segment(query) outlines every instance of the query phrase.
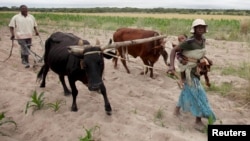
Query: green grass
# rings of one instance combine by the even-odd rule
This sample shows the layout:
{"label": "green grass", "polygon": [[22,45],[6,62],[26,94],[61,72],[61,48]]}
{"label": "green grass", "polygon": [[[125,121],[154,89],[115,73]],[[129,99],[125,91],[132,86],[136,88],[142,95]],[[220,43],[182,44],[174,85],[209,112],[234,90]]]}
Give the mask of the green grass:
{"label": "green grass", "polygon": [[212,83],[210,88],[206,88],[207,91],[211,91],[220,93],[223,97],[224,96],[228,95],[231,90],[233,90],[233,84],[231,83],[225,82],[221,83],[223,84],[217,85],[213,83]]}
{"label": "green grass", "polygon": [[47,106],[53,110],[55,112],[57,112],[61,107],[61,106],[66,104],[66,101],[58,100],[54,103],[48,103]]}
{"label": "green grass", "polygon": [[154,117],[156,118],[154,120],[156,124],[160,125],[161,127],[165,127],[165,125],[163,121],[164,115],[164,110],[161,108],[159,108],[155,114]]}
{"label": "green grass", "polygon": [[[12,124],[15,126],[15,130],[17,128],[17,124],[14,120],[8,119],[5,117],[5,113],[3,112],[1,113],[0,114],[0,127],[6,124]],[[0,132],[0,134],[5,135],[4,133]]]}
{"label": "green grass", "polygon": [[84,137],[80,137],[79,140],[80,141],[94,141],[93,132],[94,132],[98,129],[100,129],[100,127],[98,126],[94,126],[94,127],[90,129],[86,129],[84,126],[84,128],[86,135]]}
{"label": "green grass", "polygon": [[61,107],[61,106],[66,104],[66,101],[60,100],[55,101],[57,102],[46,103],[45,100],[44,96],[44,92],[42,92],[38,95],[37,91],[34,91],[31,97],[31,100],[27,102],[25,110],[25,114],[27,114],[29,108],[33,108],[33,110],[32,115],[35,111],[40,110],[43,108],[47,108],[51,109],[55,112],[57,112]]}
{"label": "green grass", "polygon": [[3,124],[11,123],[15,125],[16,128],[17,126],[17,125],[15,121],[11,120],[5,118],[5,114],[3,111],[0,115],[0,126],[5,125]]}
{"label": "green grass", "polygon": [[137,114],[138,112],[136,108],[132,110],[128,113],[130,113]]}
{"label": "green grass", "polygon": [[249,79],[250,77],[250,64],[246,62],[242,62],[244,63],[239,64],[239,66],[231,65],[227,67],[224,67],[221,73],[223,75],[232,75],[240,77],[245,79]]}
{"label": "green grass", "polygon": [[[160,33],[168,35],[177,35],[185,33],[185,34],[189,35],[189,33],[193,19],[186,19],[170,18],[158,17],[160,18],[152,17],[135,17],[137,16],[130,17],[126,17],[107,15],[103,16],[93,15],[88,15],[64,13],[55,13],[44,12],[40,13],[35,13],[33,14],[36,18],[39,26],[53,26],[53,29],[60,28],[68,29],[73,28],[79,29],[80,28],[88,28],[108,30],[115,30],[121,27],[129,27],[148,28],[159,31]],[[243,21],[235,19],[210,19],[206,19],[206,23],[210,26],[208,27],[209,32],[205,35],[209,38],[230,40],[243,41],[250,41],[249,29],[250,21],[246,20]],[[11,17],[16,13],[10,12],[0,12],[1,16],[0,26],[7,26]],[[42,32],[47,32],[42,29],[38,29]]]}
{"label": "green grass", "polygon": [[33,112],[37,110],[39,110],[43,108],[45,104],[44,102],[44,98],[43,95],[44,97],[44,92],[42,92],[38,95],[36,91],[34,91],[31,97],[31,101],[28,101],[26,105],[25,112],[26,115],[28,110],[28,109],[32,107],[34,108],[34,111]]}
{"label": "green grass", "polygon": [[246,84],[240,88],[238,88],[234,87],[234,82],[224,82],[220,84],[216,84],[212,83],[210,88],[206,88],[207,91],[217,92],[223,96],[228,96],[226,97],[231,98],[240,102],[244,105],[247,104],[249,105],[250,97],[250,64],[246,62],[242,62],[242,63],[236,65],[234,64],[229,65],[226,67],[220,68],[222,67],[213,68],[215,69],[224,76],[232,76],[239,77],[246,80]]}
{"label": "green grass", "polygon": [[209,116],[207,125],[205,125],[204,131],[201,131],[207,134],[208,132],[208,125],[213,125],[214,121],[215,122],[213,118],[211,117],[213,116]]}

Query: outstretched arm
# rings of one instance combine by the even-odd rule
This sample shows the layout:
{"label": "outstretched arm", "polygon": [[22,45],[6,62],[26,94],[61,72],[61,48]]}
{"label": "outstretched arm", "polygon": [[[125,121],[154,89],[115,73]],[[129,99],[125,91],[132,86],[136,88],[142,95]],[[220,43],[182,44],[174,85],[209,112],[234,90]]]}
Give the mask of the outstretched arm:
{"label": "outstretched arm", "polygon": [[38,37],[39,33],[37,29],[37,27],[34,27],[35,32],[35,36],[36,34]]}
{"label": "outstretched arm", "polygon": [[175,71],[174,64],[174,63],[176,52],[180,51],[182,49],[178,46],[174,47],[171,51],[170,56],[170,65],[168,71],[169,73],[173,73],[174,69]]}

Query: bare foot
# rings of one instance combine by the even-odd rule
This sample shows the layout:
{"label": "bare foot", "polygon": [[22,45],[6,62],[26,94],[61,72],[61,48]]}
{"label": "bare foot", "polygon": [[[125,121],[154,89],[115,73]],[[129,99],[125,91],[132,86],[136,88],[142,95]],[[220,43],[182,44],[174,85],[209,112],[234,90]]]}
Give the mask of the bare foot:
{"label": "bare foot", "polygon": [[201,120],[197,121],[197,119],[194,126],[195,129],[201,132],[204,132],[205,130],[205,125]]}
{"label": "bare foot", "polygon": [[180,107],[176,107],[174,111],[174,115],[176,116],[180,116],[181,115],[180,112]]}

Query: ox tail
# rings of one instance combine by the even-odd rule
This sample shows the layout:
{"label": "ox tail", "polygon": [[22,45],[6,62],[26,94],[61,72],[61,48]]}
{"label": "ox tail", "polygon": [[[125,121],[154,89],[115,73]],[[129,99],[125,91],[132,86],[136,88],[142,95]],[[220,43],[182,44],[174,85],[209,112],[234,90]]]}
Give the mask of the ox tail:
{"label": "ox tail", "polygon": [[44,64],[41,68],[37,75],[37,80],[35,81],[40,82],[42,79],[43,75],[47,61],[47,58],[49,57],[47,57],[50,50],[50,48],[51,44],[50,44],[53,40],[50,36],[45,42],[45,47],[44,60]]}
{"label": "ox tail", "polygon": [[45,65],[43,65],[37,75],[37,80],[35,81],[40,82],[42,80],[43,74],[45,67]]}

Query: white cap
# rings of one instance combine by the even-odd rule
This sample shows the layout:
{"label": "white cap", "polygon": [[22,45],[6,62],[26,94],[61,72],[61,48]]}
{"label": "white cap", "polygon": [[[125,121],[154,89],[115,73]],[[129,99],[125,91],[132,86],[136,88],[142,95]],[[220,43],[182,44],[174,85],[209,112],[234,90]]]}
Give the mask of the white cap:
{"label": "white cap", "polygon": [[[203,19],[195,19],[192,24],[192,26],[190,32],[193,33],[194,33],[194,27],[198,26],[199,25],[207,26],[207,25]],[[207,28],[206,31],[207,32],[208,32]]]}

